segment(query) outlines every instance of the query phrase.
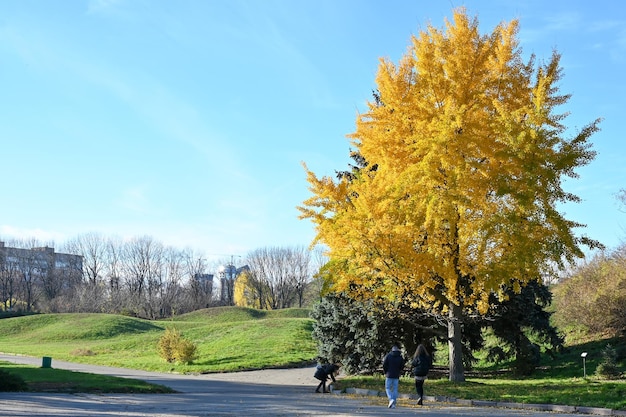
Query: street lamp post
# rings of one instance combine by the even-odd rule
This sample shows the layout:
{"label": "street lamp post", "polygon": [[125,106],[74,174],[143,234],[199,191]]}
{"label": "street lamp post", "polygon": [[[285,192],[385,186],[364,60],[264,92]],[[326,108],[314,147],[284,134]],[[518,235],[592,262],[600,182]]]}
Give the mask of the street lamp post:
{"label": "street lamp post", "polygon": [[586,378],[586,362],[587,352],[583,352],[581,355],[582,360],[583,362],[583,366],[584,378]]}

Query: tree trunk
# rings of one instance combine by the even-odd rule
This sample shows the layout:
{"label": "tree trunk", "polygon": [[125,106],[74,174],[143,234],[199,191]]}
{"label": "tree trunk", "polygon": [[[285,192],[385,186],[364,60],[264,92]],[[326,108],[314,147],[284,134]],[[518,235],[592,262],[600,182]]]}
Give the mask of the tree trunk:
{"label": "tree trunk", "polygon": [[450,303],[448,317],[448,335],[449,357],[449,380],[453,382],[465,382],[462,350],[462,339],[461,320],[462,310],[460,306]]}

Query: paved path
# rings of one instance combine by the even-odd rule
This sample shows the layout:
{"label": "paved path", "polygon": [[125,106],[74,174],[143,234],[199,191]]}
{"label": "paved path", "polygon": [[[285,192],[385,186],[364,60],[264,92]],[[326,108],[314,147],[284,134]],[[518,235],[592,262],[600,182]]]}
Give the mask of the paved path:
{"label": "paved path", "polygon": [[[338,417],[367,416],[420,416],[439,417],[448,416],[465,417],[492,416],[515,417],[519,416],[540,417],[580,417],[580,414],[560,414],[498,408],[463,407],[441,403],[434,403],[419,407],[414,405],[415,401],[401,399],[397,409],[387,409],[385,398],[326,394],[314,394],[315,381],[312,368],[268,370],[222,374],[192,375],[176,375],[80,364],[52,360],[52,367],[62,369],[138,379],[171,387],[179,393],[173,394],[60,394],[28,393],[0,393],[0,417],[114,417],[183,417],[226,416],[262,417],[313,416]],[[35,358],[0,354],[0,360],[41,366],[41,358]]]}

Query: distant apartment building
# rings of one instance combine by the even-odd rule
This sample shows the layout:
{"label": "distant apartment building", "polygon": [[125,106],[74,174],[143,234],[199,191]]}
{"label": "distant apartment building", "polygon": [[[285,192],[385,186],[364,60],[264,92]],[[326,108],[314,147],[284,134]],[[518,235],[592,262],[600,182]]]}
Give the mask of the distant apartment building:
{"label": "distant apartment building", "polygon": [[11,310],[17,305],[19,309],[31,310],[37,298],[36,294],[40,294],[47,299],[53,299],[63,293],[66,289],[71,287],[82,279],[82,272],[83,260],[82,256],[60,253],[56,253],[53,247],[39,247],[28,249],[11,247],[7,247],[5,243],[0,241],[0,310]]}
{"label": "distant apartment building", "polygon": [[199,284],[203,291],[208,294],[211,294],[213,289],[213,280],[214,276],[213,274],[199,273],[195,273],[193,276],[194,281]]}
{"label": "distant apartment building", "polygon": [[36,271],[39,273],[61,273],[65,275],[74,275],[78,274],[82,275],[82,266],[83,260],[82,256],[55,252],[54,248],[48,247],[39,247],[28,249],[7,247],[4,242],[0,242],[0,269],[4,271],[9,270],[16,270],[26,272],[25,269]]}

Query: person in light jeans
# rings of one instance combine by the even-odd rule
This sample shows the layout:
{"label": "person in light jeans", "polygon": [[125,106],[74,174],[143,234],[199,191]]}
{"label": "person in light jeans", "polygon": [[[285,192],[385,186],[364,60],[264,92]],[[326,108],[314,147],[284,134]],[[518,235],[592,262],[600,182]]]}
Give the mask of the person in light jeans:
{"label": "person in light jeans", "polygon": [[383,370],[386,378],[385,381],[385,387],[387,396],[389,400],[388,408],[395,408],[397,404],[399,380],[405,365],[405,360],[400,351],[399,344],[395,343],[391,350],[385,357],[383,361]]}

